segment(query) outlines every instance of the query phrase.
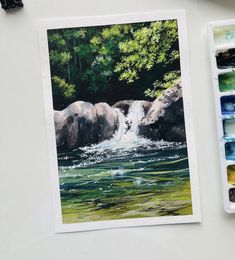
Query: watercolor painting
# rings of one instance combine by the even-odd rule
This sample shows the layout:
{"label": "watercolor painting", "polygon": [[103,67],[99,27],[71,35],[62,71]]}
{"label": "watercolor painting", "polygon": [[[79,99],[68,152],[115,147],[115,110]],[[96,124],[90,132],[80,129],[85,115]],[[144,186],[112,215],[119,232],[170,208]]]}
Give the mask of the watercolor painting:
{"label": "watercolor painting", "polygon": [[50,70],[50,81],[52,91],[55,139],[56,143],[59,184],[59,197],[62,224],[94,223],[116,220],[129,220],[129,226],[132,219],[144,219],[172,217],[168,222],[177,223],[176,217],[193,216],[192,186],[190,172],[187,139],[186,135],[181,60],[179,44],[179,33],[177,19],[161,19],[144,22],[126,23],[117,23],[109,25],[55,28],[47,30],[48,47]]}

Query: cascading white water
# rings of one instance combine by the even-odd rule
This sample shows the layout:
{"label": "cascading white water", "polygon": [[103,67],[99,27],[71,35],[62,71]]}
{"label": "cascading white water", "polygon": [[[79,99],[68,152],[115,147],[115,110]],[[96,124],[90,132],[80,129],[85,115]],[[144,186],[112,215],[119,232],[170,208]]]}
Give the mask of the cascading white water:
{"label": "cascading white water", "polygon": [[116,108],[115,107],[116,114],[117,112],[118,120],[118,128],[114,134],[113,138],[110,140],[115,139],[117,141],[119,140],[120,141],[127,131],[127,127],[128,127],[126,122],[126,118],[125,116],[120,109]]}
{"label": "cascading white water", "polygon": [[129,150],[134,149],[140,146],[144,146],[150,144],[151,142],[150,140],[139,136],[139,125],[144,116],[145,116],[143,106],[143,101],[134,101],[130,107],[127,115],[125,116],[121,110],[117,108],[114,108],[118,116],[118,128],[110,140],[106,140],[87,149],[87,151],[97,151],[102,153],[103,150],[109,149],[116,150],[120,149],[125,150]]}
{"label": "cascading white water", "polygon": [[135,133],[137,136],[139,133],[139,125],[141,121],[144,117],[145,116],[143,106],[143,101],[134,101],[130,107],[128,112],[127,119],[131,124],[130,132]]}
{"label": "cascading white water", "polygon": [[130,107],[127,116],[124,115],[120,109],[115,109],[117,113],[118,117],[119,126],[118,129],[112,138],[124,144],[123,142],[128,143],[133,143],[138,139],[140,138],[138,137],[139,131],[139,125],[144,116],[143,101],[134,101]]}
{"label": "cascading white water", "polygon": [[112,144],[112,147],[127,149],[128,149],[132,148],[137,146],[135,145],[139,145],[140,141],[147,140],[138,136],[139,132],[139,125],[144,116],[143,101],[134,101],[131,105],[128,112],[127,116],[124,115],[120,109],[115,109],[117,113],[118,117],[119,126],[112,139],[108,141]]}

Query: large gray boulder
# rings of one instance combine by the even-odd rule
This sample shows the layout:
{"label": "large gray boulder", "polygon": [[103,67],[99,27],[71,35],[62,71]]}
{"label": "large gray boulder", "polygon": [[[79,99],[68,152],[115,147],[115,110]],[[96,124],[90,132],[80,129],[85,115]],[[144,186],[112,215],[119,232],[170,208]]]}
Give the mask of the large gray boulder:
{"label": "large gray boulder", "polygon": [[100,103],[95,104],[96,113],[97,117],[97,125],[98,141],[103,141],[103,140],[111,138],[113,135],[118,126],[118,118],[117,114],[114,109],[110,107],[107,103],[102,102]]}
{"label": "large gray boulder", "polygon": [[68,106],[67,108],[61,111],[55,111],[54,116],[56,137],[57,147],[60,148],[64,148],[69,149],[87,145],[97,142],[97,118],[95,106],[88,102],[78,101]]}
{"label": "large gray boulder", "polygon": [[168,141],[182,142],[186,140],[184,120],[183,102],[182,95],[182,87],[180,79],[179,81],[175,82],[172,87],[164,91],[161,96],[154,101],[146,116],[142,121],[140,125],[140,134],[148,138],[155,140],[160,140],[162,139]]}

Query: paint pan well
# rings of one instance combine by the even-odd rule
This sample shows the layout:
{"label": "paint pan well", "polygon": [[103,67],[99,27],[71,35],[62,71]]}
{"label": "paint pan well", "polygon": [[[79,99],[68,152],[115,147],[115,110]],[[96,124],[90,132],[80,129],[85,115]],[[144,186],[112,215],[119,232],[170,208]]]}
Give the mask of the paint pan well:
{"label": "paint pan well", "polygon": [[225,145],[225,151],[226,159],[229,160],[234,160],[235,162],[235,142],[227,142]]}
{"label": "paint pan well", "polygon": [[219,88],[220,92],[234,91],[235,89],[235,72],[230,72],[228,73],[219,75]]}
{"label": "paint pan well", "polygon": [[235,165],[231,165],[227,167],[227,173],[228,183],[232,185],[235,185]]}
{"label": "paint pan well", "polygon": [[214,40],[216,45],[220,45],[225,44],[235,43],[235,25],[229,25],[227,26],[222,26],[214,28]]}
{"label": "paint pan well", "polygon": [[230,49],[223,51],[218,52],[216,56],[217,65],[218,69],[224,69],[231,68],[235,67],[235,48],[231,49]]}
{"label": "paint pan well", "polygon": [[230,202],[235,202],[235,188],[231,188],[230,190],[229,188],[229,198]]}
{"label": "paint pan well", "polygon": [[230,95],[232,96],[225,96],[221,97],[221,110],[223,115],[230,114],[234,114],[235,112],[235,95]]}
{"label": "paint pan well", "polygon": [[224,133],[225,137],[235,137],[235,119],[227,119],[229,120],[225,120],[223,121]]}

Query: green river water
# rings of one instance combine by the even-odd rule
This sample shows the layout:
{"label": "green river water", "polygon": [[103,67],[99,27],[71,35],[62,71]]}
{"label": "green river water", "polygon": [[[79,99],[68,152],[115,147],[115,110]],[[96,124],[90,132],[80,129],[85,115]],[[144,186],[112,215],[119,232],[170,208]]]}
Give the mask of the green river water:
{"label": "green river water", "polygon": [[[143,109],[140,101],[136,101],[130,109],[128,116],[124,116],[121,111],[117,110],[119,121],[119,128],[111,139],[103,142],[64,153],[59,153],[58,158],[61,202],[62,208],[63,223],[73,223],[133,218],[165,216],[188,215],[192,214],[192,208],[189,171],[187,148],[185,143],[173,143],[162,141],[152,141],[142,137],[138,136],[138,125],[144,115]],[[131,128],[128,128],[126,122],[131,122]]]}

